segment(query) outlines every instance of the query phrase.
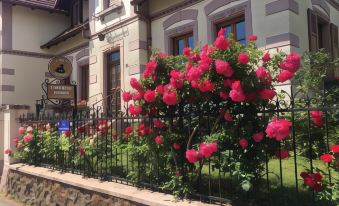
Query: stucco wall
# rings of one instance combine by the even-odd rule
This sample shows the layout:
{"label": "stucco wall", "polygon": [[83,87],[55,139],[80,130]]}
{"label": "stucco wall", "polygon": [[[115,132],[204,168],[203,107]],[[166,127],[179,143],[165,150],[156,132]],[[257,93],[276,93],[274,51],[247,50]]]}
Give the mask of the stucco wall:
{"label": "stucco wall", "polygon": [[13,23],[12,28],[13,37],[12,38],[13,49],[16,50],[28,51],[33,52],[48,53],[48,50],[41,50],[40,46],[47,42],[68,28],[70,24],[69,17],[63,14],[51,13],[46,11],[38,10],[33,10],[27,7],[19,6],[13,6],[13,10],[12,19]]}
{"label": "stucco wall", "polygon": [[[101,42],[96,35],[90,42],[89,48],[90,56],[89,60],[90,64],[90,83],[89,96],[94,98],[90,99],[91,104],[92,103],[100,100],[107,95],[107,91],[111,88],[106,88],[107,82],[107,54],[114,51],[120,50],[121,80],[121,89],[124,90],[129,89],[129,80],[131,76],[139,77],[141,71],[147,60],[146,24],[144,22],[137,19],[130,4],[130,0],[124,0],[122,8],[108,15],[102,21],[98,18],[92,18],[90,22],[91,28],[91,34],[94,35],[105,29],[105,39]],[[94,11],[98,14],[103,9],[102,2],[97,0],[90,3],[90,13]],[[117,17],[120,11],[121,16]],[[121,23],[127,20],[127,22]]]}

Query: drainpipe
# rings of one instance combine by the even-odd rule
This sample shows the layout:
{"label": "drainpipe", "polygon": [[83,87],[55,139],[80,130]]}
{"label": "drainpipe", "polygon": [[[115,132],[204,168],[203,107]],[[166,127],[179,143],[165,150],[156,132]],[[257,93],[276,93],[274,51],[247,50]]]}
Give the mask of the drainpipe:
{"label": "drainpipe", "polygon": [[140,19],[146,23],[147,40],[148,52],[148,58],[149,60],[152,54],[151,47],[152,49],[152,41],[151,30],[152,32],[151,24],[151,20],[149,16],[148,7],[147,10],[146,15],[141,11],[137,8],[140,7],[141,7],[143,3],[149,3],[149,1],[147,0],[135,0],[131,1],[131,3],[134,7],[134,11],[138,16]]}

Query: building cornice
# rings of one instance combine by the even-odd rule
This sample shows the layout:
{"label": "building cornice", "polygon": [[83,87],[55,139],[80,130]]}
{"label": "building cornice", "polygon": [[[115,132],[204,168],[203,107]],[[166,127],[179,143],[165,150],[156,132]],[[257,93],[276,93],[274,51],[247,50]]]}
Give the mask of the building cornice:
{"label": "building cornice", "polygon": [[178,3],[169,7],[165,9],[155,13],[150,16],[151,20],[155,20],[163,17],[176,12],[183,9],[196,4],[205,0],[185,0],[185,1]]}
{"label": "building cornice", "polygon": [[337,0],[325,0],[336,9],[339,11],[339,1]]}

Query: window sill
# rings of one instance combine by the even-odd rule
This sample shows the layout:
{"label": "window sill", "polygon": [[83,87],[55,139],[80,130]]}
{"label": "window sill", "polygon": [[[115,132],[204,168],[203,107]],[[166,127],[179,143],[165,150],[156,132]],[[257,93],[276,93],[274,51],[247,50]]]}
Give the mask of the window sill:
{"label": "window sill", "polygon": [[118,2],[114,5],[107,8],[100,12],[99,12],[97,17],[100,18],[101,21],[103,21],[105,17],[105,16],[110,15],[108,14],[115,12],[113,11],[119,10],[121,9],[123,5],[121,1]]}

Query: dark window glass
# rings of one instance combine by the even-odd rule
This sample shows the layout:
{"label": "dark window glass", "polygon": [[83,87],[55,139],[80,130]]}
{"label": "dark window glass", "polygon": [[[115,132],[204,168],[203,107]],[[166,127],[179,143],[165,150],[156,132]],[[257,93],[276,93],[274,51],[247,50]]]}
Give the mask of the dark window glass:
{"label": "dark window glass", "polygon": [[120,111],[121,111],[121,94],[120,90],[121,82],[121,74],[120,55],[120,51],[116,51],[109,54],[108,55],[108,76],[107,74],[108,79],[108,83],[107,87],[108,93],[107,91],[108,97],[108,105],[113,114],[115,114]]}
{"label": "dark window glass", "polygon": [[80,15],[80,2],[79,0],[75,0],[74,2],[73,0],[72,9],[72,25],[75,26],[79,24],[80,22],[80,18],[81,20]]}
{"label": "dark window glass", "polygon": [[235,40],[242,44],[246,44],[246,30],[244,16],[232,19],[231,19],[227,21],[217,24],[216,28],[218,34],[218,31],[222,28],[226,28],[225,37],[227,37],[227,39],[232,32],[233,35]]}
{"label": "dark window glass", "polygon": [[183,35],[173,38],[173,55],[181,55],[183,54],[183,50],[185,47],[194,48],[194,42],[193,33],[189,33],[184,35]]}

